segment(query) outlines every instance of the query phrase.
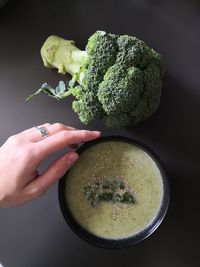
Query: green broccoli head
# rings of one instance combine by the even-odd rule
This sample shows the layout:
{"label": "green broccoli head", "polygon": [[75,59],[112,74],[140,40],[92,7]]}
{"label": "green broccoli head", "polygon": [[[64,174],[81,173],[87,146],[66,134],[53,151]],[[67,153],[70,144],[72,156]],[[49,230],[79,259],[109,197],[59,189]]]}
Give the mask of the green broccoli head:
{"label": "green broccoli head", "polygon": [[111,34],[106,34],[106,33],[102,31],[98,31],[92,35],[89,39],[86,48],[86,52],[88,56],[88,66],[93,66],[98,69],[99,73],[103,76],[106,72],[108,68],[114,64],[116,59],[117,51],[116,36]]}
{"label": "green broccoli head", "polygon": [[76,92],[75,97],[76,95],[78,96],[76,100],[73,101],[72,106],[73,110],[78,114],[79,114],[79,118],[82,123],[85,124],[91,123],[96,121],[102,118],[103,111],[101,106],[99,102],[97,100],[95,95],[91,92],[85,92],[80,86],[76,88]]}
{"label": "green broccoli head", "polygon": [[153,56],[154,51],[147,46],[146,43],[139,39],[135,37],[126,35],[123,35],[118,37],[117,41],[118,47],[118,53],[116,58],[116,62],[118,62],[126,67],[130,67],[133,66],[138,68],[142,70],[150,63]]}
{"label": "green broccoli head", "polygon": [[125,66],[117,63],[108,69],[105,75],[103,80],[99,86],[98,95],[98,99],[102,105],[104,110],[107,115],[117,115],[125,112],[129,113],[137,104],[140,98],[143,88],[143,75],[142,71],[135,67],[123,68]]}
{"label": "green broccoli head", "polygon": [[[98,88],[103,79],[104,76],[109,67],[113,65],[115,61],[115,57],[117,52],[116,47],[116,43],[115,39],[111,34],[107,35],[103,32],[98,31],[89,38],[86,48],[87,56],[84,61],[82,70],[80,67],[80,72],[83,77],[77,94],[73,94],[77,100],[74,100],[72,105],[73,109],[79,116],[80,121],[85,124],[89,124],[100,119],[104,116],[104,111],[102,106],[97,97]],[[80,93],[81,92],[82,97],[77,97]]]}
{"label": "green broccoli head", "polygon": [[52,96],[60,99],[72,94],[75,98],[72,105],[73,109],[78,115],[82,123],[88,124],[103,118],[107,127],[124,127],[130,124],[136,124],[146,119],[156,111],[159,105],[160,101],[163,73],[164,75],[162,56],[152,49],[148,47],[146,43],[133,36],[112,34],[101,31],[97,31],[89,38],[85,51],[78,50],[73,41],[68,41],[56,36],[49,37],[41,49],[41,54],[46,67],[55,67],[63,74],[67,72],[73,76],[71,81],[66,84],[65,89],[62,83],[62,88],[57,87],[55,92],[50,86],[48,89],[46,84],[34,94],[39,94],[42,90]]}
{"label": "green broccoli head", "polygon": [[161,92],[162,82],[162,78],[164,73],[162,60],[161,56],[157,53],[153,53],[154,56],[151,61],[148,65],[143,71],[143,82],[144,88],[139,101],[138,102],[135,108],[131,110],[131,115],[133,118],[134,125],[135,124],[146,119],[152,115],[157,109],[160,103]]}

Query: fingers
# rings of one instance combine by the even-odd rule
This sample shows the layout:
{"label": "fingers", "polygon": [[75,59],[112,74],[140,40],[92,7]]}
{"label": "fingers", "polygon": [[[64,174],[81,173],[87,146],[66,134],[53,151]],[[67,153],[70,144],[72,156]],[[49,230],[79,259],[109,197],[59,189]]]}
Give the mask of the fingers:
{"label": "fingers", "polygon": [[73,145],[69,145],[69,146],[72,150],[76,150],[78,148],[78,144],[71,144]]}
{"label": "fingers", "polygon": [[[57,160],[52,164],[49,167],[45,172],[40,175],[36,176],[36,178],[32,180],[26,185],[25,189],[25,194],[29,200],[36,198],[42,195],[47,191],[49,187],[65,174],[66,171],[75,163],[79,156],[76,152],[72,151],[66,154]],[[37,145],[39,154],[38,155],[39,162],[41,162],[45,159],[51,154],[69,145],[77,144],[82,142],[86,142],[97,138],[100,136],[100,132],[96,131],[78,130],[65,130],[52,135],[45,139],[41,142],[38,142],[34,145]]]}
{"label": "fingers", "polygon": [[[32,128],[26,130],[18,134],[18,137],[23,139],[24,140],[34,142],[38,141],[42,139],[41,137],[41,133],[37,129],[36,127],[32,127]],[[46,123],[40,126],[37,127],[41,127],[42,126],[47,128],[48,129],[51,125],[50,123]]]}
{"label": "fingers", "polygon": [[[49,132],[49,136],[51,136],[61,131],[68,130],[68,131],[72,130],[76,130],[75,128],[68,126],[65,125],[60,123],[56,123],[54,124],[53,124],[49,126],[47,126],[48,132]],[[39,140],[40,141],[41,139],[41,135]]]}
{"label": "fingers", "polygon": [[[33,127],[20,133],[20,136],[25,140],[33,142],[38,142],[42,140],[43,140],[40,131],[35,127]],[[37,128],[41,127],[45,127],[47,129],[49,136],[50,136],[60,131],[67,130],[76,130],[75,128],[59,123],[49,124],[51,123],[46,123],[42,125],[37,126],[39,127]]]}
{"label": "fingers", "polygon": [[70,167],[75,163],[78,158],[79,157],[77,153],[73,152],[69,152],[60,158],[50,165],[48,169],[41,175],[40,175],[26,186],[25,190],[28,197],[32,199],[40,196],[47,191],[50,186],[63,176]]}
{"label": "fingers", "polygon": [[95,139],[99,137],[101,133],[98,131],[78,130],[73,130],[69,131],[65,130],[57,133],[51,136],[50,136],[42,141],[37,143],[38,147],[38,160],[41,161],[48,157],[51,154],[58,151],[59,150],[64,148],[64,147],[89,141]]}

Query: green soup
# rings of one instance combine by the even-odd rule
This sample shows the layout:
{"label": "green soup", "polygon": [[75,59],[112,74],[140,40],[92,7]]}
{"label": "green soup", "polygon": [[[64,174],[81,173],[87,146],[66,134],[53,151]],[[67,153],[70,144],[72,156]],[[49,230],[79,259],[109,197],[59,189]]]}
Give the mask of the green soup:
{"label": "green soup", "polygon": [[[163,195],[163,183],[160,171],[154,160],[143,150],[137,146],[128,143],[117,141],[107,141],[93,146],[82,152],[78,161],[70,170],[67,177],[66,182],[65,194],[68,205],[74,219],[85,229],[89,232],[99,237],[107,239],[123,239],[134,235],[145,229],[153,220],[157,214],[161,206]],[[100,177],[103,179],[108,179],[120,178],[125,180],[134,196],[135,203],[125,204],[120,202],[104,201],[93,207],[84,194],[83,189],[94,177]]]}

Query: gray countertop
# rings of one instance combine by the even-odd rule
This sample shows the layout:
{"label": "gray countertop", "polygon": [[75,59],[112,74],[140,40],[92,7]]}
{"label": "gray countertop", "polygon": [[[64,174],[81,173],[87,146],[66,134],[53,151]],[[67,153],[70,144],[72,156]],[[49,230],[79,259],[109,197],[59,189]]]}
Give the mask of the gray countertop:
{"label": "gray countertop", "polygon": [[[76,266],[156,267],[199,267],[200,219],[199,205],[200,183],[200,158],[198,150],[200,143],[200,90],[200,56],[199,52],[200,42],[199,30],[200,26],[200,4],[193,0],[164,1],[148,0],[85,0],[61,1],[51,0],[20,0],[16,1],[10,0],[0,11],[0,145],[11,135],[27,128],[47,122],[61,122],[79,128],[84,128],[80,123],[76,115],[71,110],[71,98],[62,102],[58,102],[43,95],[28,104],[23,100],[45,81],[55,85],[63,77],[55,72],[44,68],[39,53],[40,48],[46,37],[51,34],[55,34],[71,39],[77,40],[77,45],[83,48],[91,34],[98,29],[120,34],[125,33],[138,36],[161,53],[165,57],[166,69],[161,104],[157,113],[148,120],[133,128],[119,129],[106,129],[101,122],[92,125],[85,128],[102,130],[104,135],[111,134],[119,134],[134,138],[148,145],[160,156],[166,167],[171,187],[171,199],[169,208],[166,218],[159,228],[150,238],[135,246],[127,249],[114,251],[96,248],[79,239],[66,225],[59,208],[57,194],[57,185],[50,189],[46,195],[40,199],[17,208],[0,210],[0,262],[5,267],[56,267]],[[44,169],[61,151],[47,160],[40,168]]]}

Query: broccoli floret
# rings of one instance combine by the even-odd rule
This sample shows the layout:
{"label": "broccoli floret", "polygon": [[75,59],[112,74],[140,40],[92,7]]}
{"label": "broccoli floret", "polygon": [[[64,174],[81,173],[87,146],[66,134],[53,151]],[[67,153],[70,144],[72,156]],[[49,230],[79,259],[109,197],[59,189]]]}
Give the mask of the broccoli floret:
{"label": "broccoli floret", "polygon": [[96,121],[102,118],[103,111],[101,106],[97,99],[96,95],[92,92],[89,91],[85,92],[82,86],[77,86],[73,93],[73,94],[76,98],[77,99],[73,101],[72,106],[73,110],[78,114],[79,114],[79,118],[82,123],[85,124],[91,123]]}
{"label": "broccoli floret", "polygon": [[104,74],[106,73],[107,69],[115,63],[116,56],[118,51],[117,52],[116,36],[111,34],[106,34],[106,33],[102,31],[98,31],[95,33],[89,38],[88,43],[86,47],[86,52],[88,56],[88,58],[87,62],[88,66],[92,66],[96,68],[98,71],[101,77],[100,79],[102,79]]}
{"label": "broccoli floret", "polygon": [[143,81],[144,89],[139,100],[137,105],[130,113],[133,118],[133,124],[135,124],[144,120],[151,116],[157,109],[160,103],[161,92],[162,82],[162,77],[164,72],[163,68],[162,59],[160,55],[154,52],[154,57],[151,61],[151,62],[143,72]]}
{"label": "broccoli floret", "polygon": [[31,98],[35,95],[43,91],[58,99],[64,98],[71,94],[75,97],[72,105],[73,109],[78,115],[82,123],[87,124],[91,123],[103,118],[107,127],[124,127],[130,124],[135,124],[146,119],[156,111],[159,105],[160,101],[163,73],[164,75],[162,56],[152,49],[148,47],[146,43],[133,36],[112,34],[101,31],[96,31],[89,39],[84,52],[76,47],[74,41],[68,41],[56,36],[50,36],[44,44],[41,50],[41,54],[46,67],[50,67],[57,68],[59,72],[63,74],[68,73],[72,75],[72,80],[64,85],[61,82],[55,90],[46,84],[41,87]]}
{"label": "broccoli floret", "polygon": [[143,75],[142,71],[134,67],[124,68],[124,65],[116,64],[111,67],[107,71],[102,82],[99,86],[98,95],[98,99],[102,105],[104,110],[106,114],[111,115],[117,115],[125,112],[129,112],[131,110],[135,107],[139,100],[143,89]]}
{"label": "broccoli floret", "polygon": [[153,56],[153,50],[148,47],[143,41],[135,37],[126,35],[123,35],[118,37],[117,41],[118,47],[118,52],[117,56],[116,61],[117,62],[124,65],[125,68],[129,67],[134,66],[142,70],[150,63]]}

